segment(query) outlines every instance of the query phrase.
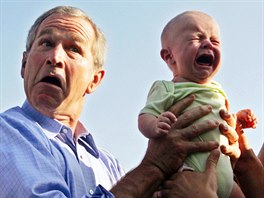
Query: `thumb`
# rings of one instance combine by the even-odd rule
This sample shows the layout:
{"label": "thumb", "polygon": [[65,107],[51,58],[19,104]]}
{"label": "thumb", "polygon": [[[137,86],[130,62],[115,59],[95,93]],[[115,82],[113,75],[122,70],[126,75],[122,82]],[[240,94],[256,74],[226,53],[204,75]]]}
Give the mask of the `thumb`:
{"label": "thumb", "polygon": [[216,174],[216,168],[220,155],[220,151],[218,149],[214,149],[213,152],[212,150],[207,160],[206,167],[205,173],[206,171],[209,174]]}
{"label": "thumb", "polygon": [[212,151],[211,152],[207,160],[205,173],[207,176],[209,183],[207,184],[211,187],[209,188],[212,189],[216,192],[218,187],[217,181],[216,168],[220,155],[220,151],[217,149],[216,149]]}

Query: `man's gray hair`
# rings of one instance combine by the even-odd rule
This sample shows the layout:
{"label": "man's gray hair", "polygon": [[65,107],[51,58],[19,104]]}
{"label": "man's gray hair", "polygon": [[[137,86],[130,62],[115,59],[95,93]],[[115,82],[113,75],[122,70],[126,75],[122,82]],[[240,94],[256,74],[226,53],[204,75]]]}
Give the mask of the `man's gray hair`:
{"label": "man's gray hair", "polygon": [[106,49],[106,41],[105,37],[103,33],[96,25],[87,14],[83,11],[81,9],[69,6],[59,6],[52,9],[51,9],[44,13],[39,17],[37,19],[34,23],[30,29],[28,33],[26,45],[26,51],[28,52],[30,51],[34,41],[36,37],[37,32],[40,25],[45,19],[51,15],[55,14],[68,15],[70,16],[83,18],[85,20],[89,23],[90,23],[93,28],[95,35],[95,40],[93,44],[91,49],[94,59],[94,64],[96,68],[101,68],[103,65],[105,61]]}

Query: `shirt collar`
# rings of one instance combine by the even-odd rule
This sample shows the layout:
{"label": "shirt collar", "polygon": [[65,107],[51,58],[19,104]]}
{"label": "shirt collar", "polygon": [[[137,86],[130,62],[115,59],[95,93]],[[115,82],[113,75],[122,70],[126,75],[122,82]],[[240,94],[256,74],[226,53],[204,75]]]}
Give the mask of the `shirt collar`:
{"label": "shirt collar", "polygon": [[[22,109],[31,119],[35,121],[44,129],[45,129],[44,133],[50,138],[54,138],[63,128],[71,129],[70,128],[62,124],[62,123],[55,119],[53,119],[42,114],[32,107],[28,101],[27,99],[23,104]],[[77,139],[84,136],[88,135],[89,133],[84,126],[79,120],[76,127],[76,131],[78,135]]]}
{"label": "shirt collar", "polygon": [[64,125],[58,121],[42,114],[32,107],[28,101],[29,100],[26,100],[23,105],[22,108],[23,111],[33,120],[37,122],[44,130],[45,135],[50,139],[54,138],[61,130]]}
{"label": "shirt collar", "polygon": [[[66,128],[70,130],[71,132],[71,129],[63,124],[57,120],[53,119],[42,114],[32,107],[28,101],[27,99],[22,106],[22,109],[26,114],[27,115],[44,129],[43,131],[46,136],[50,139],[53,139],[61,132]],[[98,150],[95,144],[91,135],[80,121],[79,120],[76,127],[76,131],[78,135],[79,134],[76,141],[80,142],[79,139],[81,139],[85,142],[87,143],[90,148],[91,149],[87,149],[87,146],[83,145],[89,153],[90,153],[97,158],[98,158],[99,154]],[[68,132],[68,136],[71,140],[73,143],[73,138],[71,133],[71,136]]]}

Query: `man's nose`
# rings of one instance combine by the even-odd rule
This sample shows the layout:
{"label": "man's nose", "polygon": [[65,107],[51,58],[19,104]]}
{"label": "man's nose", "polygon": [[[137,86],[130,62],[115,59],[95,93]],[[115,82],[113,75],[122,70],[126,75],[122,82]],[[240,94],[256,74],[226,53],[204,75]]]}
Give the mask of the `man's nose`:
{"label": "man's nose", "polygon": [[50,50],[46,61],[47,64],[50,65],[58,67],[62,67],[64,66],[64,62],[65,52],[62,46],[60,45],[58,45],[56,46]]}

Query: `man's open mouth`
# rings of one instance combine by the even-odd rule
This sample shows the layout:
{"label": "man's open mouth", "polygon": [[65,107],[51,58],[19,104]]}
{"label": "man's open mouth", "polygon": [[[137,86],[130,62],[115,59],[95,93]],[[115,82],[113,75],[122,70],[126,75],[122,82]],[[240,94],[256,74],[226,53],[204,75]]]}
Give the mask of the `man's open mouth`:
{"label": "man's open mouth", "polygon": [[43,78],[40,82],[43,82],[52,84],[61,88],[62,88],[62,84],[60,79],[54,76],[47,76]]}
{"label": "man's open mouth", "polygon": [[214,62],[214,56],[210,54],[203,54],[199,56],[198,56],[196,60],[196,63],[200,65],[208,66],[212,66]]}

